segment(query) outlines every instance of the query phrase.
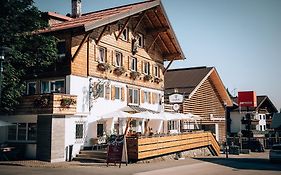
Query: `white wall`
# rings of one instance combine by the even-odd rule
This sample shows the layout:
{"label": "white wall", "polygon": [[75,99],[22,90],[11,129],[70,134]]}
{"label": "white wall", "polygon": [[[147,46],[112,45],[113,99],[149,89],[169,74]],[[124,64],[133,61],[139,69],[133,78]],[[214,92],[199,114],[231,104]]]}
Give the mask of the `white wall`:
{"label": "white wall", "polygon": [[231,132],[233,133],[237,133],[241,130],[245,130],[245,126],[241,124],[241,121],[242,117],[246,114],[241,113],[241,114],[238,112],[232,112],[230,113],[231,123]]}

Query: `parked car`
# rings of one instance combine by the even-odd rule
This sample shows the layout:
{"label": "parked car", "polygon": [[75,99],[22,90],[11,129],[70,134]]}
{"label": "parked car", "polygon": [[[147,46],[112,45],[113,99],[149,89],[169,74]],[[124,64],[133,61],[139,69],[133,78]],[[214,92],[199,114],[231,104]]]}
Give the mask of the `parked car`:
{"label": "parked car", "polygon": [[257,140],[251,140],[249,144],[246,140],[246,142],[243,142],[243,149],[250,149],[252,153],[253,152],[264,152],[264,148],[262,144]]}
{"label": "parked car", "polygon": [[269,153],[269,160],[272,162],[281,162],[281,144],[274,144],[271,149]]}

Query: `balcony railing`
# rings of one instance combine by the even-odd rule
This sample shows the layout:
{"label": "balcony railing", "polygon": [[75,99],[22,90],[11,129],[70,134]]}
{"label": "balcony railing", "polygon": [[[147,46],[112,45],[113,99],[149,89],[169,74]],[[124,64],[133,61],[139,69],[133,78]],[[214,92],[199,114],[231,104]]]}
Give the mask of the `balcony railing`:
{"label": "balcony railing", "polygon": [[18,114],[70,114],[75,114],[76,112],[76,106],[77,96],[73,95],[65,94],[59,94],[53,93],[51,94],[33,95],[27,96],[23,96],[21,100],[19,105],[17,107],[15,113]]}

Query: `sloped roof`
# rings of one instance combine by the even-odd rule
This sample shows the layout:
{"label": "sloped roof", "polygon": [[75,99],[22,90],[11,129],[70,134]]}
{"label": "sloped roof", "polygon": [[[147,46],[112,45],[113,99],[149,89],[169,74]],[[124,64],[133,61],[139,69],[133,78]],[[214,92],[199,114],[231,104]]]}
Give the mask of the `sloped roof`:
{"label": "sloped roof", "polygon": [[184,94],[190,98],[197,90],[208,77],[210,77],[219,93],[219,94],[223,100],[227,103],[227,106],[232,106],[232,101],[229,96],[215,68],[213,67],[193,67],[195,68],[174,69],[168,70],[165,75],[165,83],[164,81],[165,94],[170,94],[174,93],[174,89],[177,89],[179,93]]}
{"label": "sloped roof", "polygon": [[[58,32],[67,30],[71,30],[78,29],[84,32],[88,32],[100,27],[116,22],[122,19],[136,15],[140,15],[140,13],[147,11],[151,9],[155,9],[145,15],[149,19],[150,23],[148,26],[151,25],[155,28],[163,28],[163,29],[167,28],[167,31],[159,34],[160,38],[158,42],[162,47],[166,54],[164,55],[168,55],[173,56],[173,60],[174,59],[185,59],[184,53],[183,53],[170,23],[167,16],[162,4],[160,0],[147,0],[147,1],[126,5],[107,9],[89,13],[84,14],[83,13],[81,17],[73,18],[64,22],[54,24],[48,28],[39,31],[39,33],[43,33]],[[151,19],[158,21],[156,22],[151,22]],[[167,56],[166,60],[171,60]],[[175,57],[172,55],[177,55]]]}
{"label": "sloped roof", "polygon": [[[269,113],[274,113],[278,112],[278,111],[275,106],[269,98],[268,96],[264,95],[260,95],[258,96],[257,97],[257,107],[249,107],[248,110],[251,111],[255,111],[261,109],[265,109],[265,108],[267,109]],[[238,97],[234,97],[233,100],[236,104],[238,100]],[[241,109],[242,111],[246,111],[247,110],[246,107],[242,107]],[[240,109],[238,108],[236,109],[234,110],[237,111]]]}

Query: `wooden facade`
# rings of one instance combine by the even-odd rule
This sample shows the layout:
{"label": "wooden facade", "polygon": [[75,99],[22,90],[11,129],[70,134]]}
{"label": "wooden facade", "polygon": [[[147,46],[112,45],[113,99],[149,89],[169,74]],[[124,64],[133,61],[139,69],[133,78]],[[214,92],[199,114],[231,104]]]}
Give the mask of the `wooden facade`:
{"label": "wooden facade", "polygon": [[17,115],[32,114],[51,114],[58,115],[75,114],[76,112],[76,104],[77,96],[73,95],[63,94],[45,94],[41,95],[36,95],[26,96],[22,97],[21,102],[17,109],[16,108],[16,113]]}
{"label": "wooden facade", "polygon": [[156,136],[144,138],[129,137],[127,138],[128,156],[129,160],[136,161],[142,159],[163,155],[176,152],[180,152],[203,147],[208,147],[214,155],[220,155],[220,148],[217,142],[213,136],[210,132],[203,132],[201,133],[186,133],[177,135],[161,136],[158,137]]}
{"label": "wooden facade", "polygon": [[[210,130],[214,133],[217,132],[219,136],[218,140],[221,144],[225,139],[225,135],[226,131],[225,128],[225,124],[226,110],[224,105],[231,106],[232,102],[225,89],[215,69],[213,68],[199,67],[201,68],[196,68],[181,70],[177,73],[177,70],[174,70],[174,76],[182,76],[189,80],[191,78],[195,80],[190,81],[188,80],[186,84],[182,83],[177,87],[175,84],[174,89],[178,89],[179,93],[184,94],[184,102],[180,104],[180,112],[185,113],[191,113],[202,117],[202,121],[198,122],[203,130]],[[165,90],[165,111],[173,111],[172,104],[169,104],[168,97],[171,91],[173,85],[168,84],[170,89]],[[168,70],[168,78],[170,72]],[[194,75],[196,72],[198,76]],[[189,77],[190,74],[193,77]],[[173,70],[170,71],[173,72]],[[174,83],[177,84],[177,82]]]}

